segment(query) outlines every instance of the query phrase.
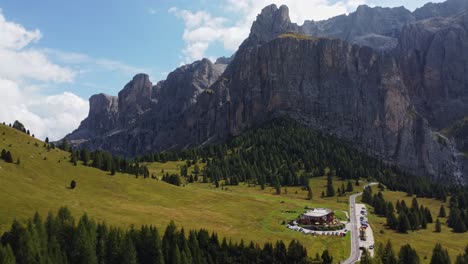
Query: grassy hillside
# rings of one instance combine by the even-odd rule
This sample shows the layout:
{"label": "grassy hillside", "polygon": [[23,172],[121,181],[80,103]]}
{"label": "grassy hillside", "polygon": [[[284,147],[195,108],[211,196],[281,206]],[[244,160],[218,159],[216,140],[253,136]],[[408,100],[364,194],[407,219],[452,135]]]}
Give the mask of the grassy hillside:
{"label": "grassy hillside", "polygon": [[[307,236],[287,229],[281,225],[283,220],[294,219],[306,207],[328,207],[341,210],[347,210],[347,197],[320,198],[320,194],[325,189],[326,181],[324,177],[314,178],[312,182],[314,197],[312,201],[305,200],[307,192],[298,187],[287,187],[287,194],[282,187],[282,194],[277,196],[272,188],[247,187],[246,185],[230,186],[226,189],[216,188],[209,184],[196,183],[178,187],[156,180],[122,174],[111,176],[105,172],[79,164],[74,167],[69,161],[69,154],[57,149],[48,151],[43,145],[44,143],[6,126],[0,124],[0,149],[4,148],[12,152],[14,161],[20,158],[20,165],[0,161],[0,232],[6,231],[14,218],[24,220],[37,211],[44,215],[49,211],[55,211],[62,206],[68,206],[77,217],[85,212],[97,220],[124,227],[134,225],[149,224],[164,227],[172,218],[181,227],[197,229],[204,228],[218,232],[220,236],[226,236],[236,240],[253,240],[259,243],[281,239],[287,243],[293,239],[298,239],[306,246],[310,255],[328,248],[337,260],[346,258],[349,253],[349,236],[345,238]],[[181,162],[151,163],[150,170],[156,174],[162,170],[178,172]],[[78,183],[76,189],[68,189],[72,179]],[[343,183],[337,180],[334,183],[337,189]],[[298,213],[285,213],[285,211],[295,211]]]}
{"label": "grassy hillside", "polygon": [[[438,233],[434,232],[435,228],[435,223],[441,205],[443,204],[446,209],[448,217],[449,209],[448,202],[444,203],[435,199],[417,198],[419,204],[429,208],[434,219],[434,223],[428,224],[427,229],[423,229],[413,232],[409,231],[408,234],[401,234],[389,229],[385,226],[386,220],[384,217],[379,217],[371,213],[369,219],[373,229],[376,242],[386,243],[387,240],[391,240],[395,250],[398,251],[402,245],[410,243],[413,248],[415,248],[421,259],[422,263],[429,263],[435,243],[441,243],[443,247],[448,249],[452,261],[454,262],[457,255],[463,252],[468,243],[468,233],[453,233],[446,223],[447,218],[439,218],[442,224],[442,232]],[[397,200],[404,200],[407,205],[411,206],[412,197],[408,197],[404,192],[384,191],[383,196],[386,201],[390,201],[395,205]],[[379,192],[375,186],[372,193]]]}

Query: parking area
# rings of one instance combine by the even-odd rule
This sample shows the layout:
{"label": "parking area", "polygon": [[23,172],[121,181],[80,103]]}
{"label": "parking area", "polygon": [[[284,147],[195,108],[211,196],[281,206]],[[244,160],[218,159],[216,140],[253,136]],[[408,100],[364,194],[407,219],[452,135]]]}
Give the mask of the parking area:
{"label": "parking area", "polygon": [[359,236],[359,247],[360,249],[365,248],[370,252],[371,256],[374,256],[374,239],[372,229],[369,223],[368,222],[367,215],[368,213],[365,205],[363,204],[357,204],[355,205],[356,215],[356,220],[358,232],[357,233]]}
{"label": "parking area", "polygon": [[332,231],[324,231],[310,230],[299,226],[296,221],[292,221],[294,222],[291,224],[287,224],[286,227],[292,230],[304,233],[304,234],[308,234],[316,236],[340,236],[345,236],[349,230],[350,226],[347,222],[344,229],[343,229]]}

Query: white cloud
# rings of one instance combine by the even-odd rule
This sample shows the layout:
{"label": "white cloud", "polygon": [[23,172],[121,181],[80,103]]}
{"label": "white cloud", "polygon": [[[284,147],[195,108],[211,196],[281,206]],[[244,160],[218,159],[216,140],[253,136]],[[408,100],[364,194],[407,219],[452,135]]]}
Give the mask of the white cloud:
{"label": "white cloud", "polygon": [[23,26],[12,22],[7,21],[3,15],[1,8],[0,10],[0,33],[2,37],[2,41],[0,43],[0,48],[3,48],[17,50],[21,49],[26,46],[31,42],[37,41],[41,38],[41,34],[39,30],[35,29],[34,31],[30,31],[26,30]]}
{"label": "white cloud", "polygon": [[216,17],[205,11],[196,11],[182,10],[175,7],[169,9],[169,12],[184,20],[185,26],[183,37],[185,42],[185,46],[182,52],[184,56],[184,64],[205,57],[209,47],[215,43],[221,43],[225,49],[232,52],[236,51],[243,40],[248,37],[252,23],[263,7],[273,3],[279,6],[284,4],[289,7],[291,21],[302,25],[305,20],[320,20],[325,19],[355,10],[358,5],[366,3],[366,0],[352,0],[340,1],[333,3],[328,0],[225,0],[223,5],[226,12],[234,14],[237,20],[233,21],[223,17]]}
{"label": "white cloud", "polygon": [[[40,40],[41,34],[38,29],[31,31],[25,29],[22,25],[7,21],[0,9],[0,67],[0,91],[2,95],[0,105],[0,120],[10,123],[16,120],[20,121],[40,139],[49,136],[51,140],[57,140],[78,126],[80,121],[88,114],[88,102],[70,92],[53,95],[43,95],[43,91],[50,85],[57,83],[72,83],[76,75],[75,71],[52,62],[45,52],[33,48],[29,48],[29,44]],[[76,61],[79,56],[73,57]]]}
{"label": "white cloud", "polygon": [[396,7],[405,6],[408,10],[413,11],[417,8],[421,7],[430,2],[435,3],[445,2],[447,0],[409,0],[411,1],[405,0],[394,0],[390,1],[386,0],[369,0],[371,5],[373,6],[377,6]]}
{"label": "white cloud", "polygon": [[[0,48],[0,76],[11,79],[29,79],[41,81],[62,82],[72,82],[75,76],[75,72],[70,69],[52,63],[42,52],[35,50],[19,50],[21,51]],[[2,32],[0,32],[0,36],[2,36]]]}
{"label": "white cloud", "polygon": [[86,117],[89,108],[88,102],[70,92],[65,92],[61,94],[46,96],[36,93],[30,93],[26,92],[27,88],[21,88],[19,84],[11,80],[0,78],[0,86],[2,90],[2,94],[8,99],[0,104],[0,120],[11,123],[15,120],[19,120],[37,137],[43,139],[47,136],[52,140],[56,140],[60,139],[65,135],[75,129],[80,122]]}

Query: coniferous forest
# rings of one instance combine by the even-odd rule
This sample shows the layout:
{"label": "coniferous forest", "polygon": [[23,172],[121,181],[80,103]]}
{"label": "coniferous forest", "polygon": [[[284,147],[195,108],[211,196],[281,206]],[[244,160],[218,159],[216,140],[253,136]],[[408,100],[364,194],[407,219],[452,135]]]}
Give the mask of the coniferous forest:
{"label": "coniferous forest", "polygon": [[229,139],[226,144],[219,144],[177,151],[169,151],[137,157],[134,162],[160,162],[184,160],[193,160],[193,164],[200,159],[207,164],[203,173],[204,181],[215,183],[224,180],[225,185],[236,185],[240,182],[247,182],[261,185],[278,186],[303,186],[307,188],[308,178],[325,175],[325,170],[328,169],[330,175],[349,180],[371,179],[383,183],[388,189],[402,191],[422,197],[445,199],[449,192],[459,191],[457,183],[448,183],[442,185],[433,181],[428,177],[413,175],[395,166],[389,165],[360,152],[347,143],[330,136],[317,133],[289,118],[284,117],[272,120],[258,127],[253,128],[236,137]]}
{"label": "coniferous forest", "polygon": [[[307,250],[297,241],[293,240],[286,246],[281,240],[274,243],[267,243],[261,246],[252,242],[233,242],[225,238],[221,238],[215,233],[211,233],[204,229],[187,231],[176,228],[175,222],[170,222],[163,233],[155,227],[151,226],[132,227],[128,229],[123,229],[111,226],[104,223],[97,223],[85,214],[76,222],[69,209],[65,207],[59,210],[55,216],[51,212],[44,221],[38,213],[24,225],[15,220],[10,229],[1,236],[0,251],[0,263],[4,264],[65,263],[87,264],[100,263],[120,263],[124,264],[141,263],[150,264],[155,263],[191,263],[195,264],[216,263],[314,263],[307,256]],[[328,260],[332,258],[326,250],[321,255]]]}

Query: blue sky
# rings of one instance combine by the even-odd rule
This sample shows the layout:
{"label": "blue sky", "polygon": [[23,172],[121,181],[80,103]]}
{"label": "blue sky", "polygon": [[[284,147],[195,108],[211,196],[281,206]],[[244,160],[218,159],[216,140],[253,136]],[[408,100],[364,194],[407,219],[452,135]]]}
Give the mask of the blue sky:
{"label": "blue sky", "polygon": [[206,57],[213,59],[220,56],[232,54],[247,35],[251,24],[262,7],[272,3],[289,5],[292,20],[301,24],[305,18],[318,20],[353,11],[360,4],[384,6],[405,6],[411,10],[430,1],[420,0],[271,0],[133,0],[94,1],[86,0],[74,1],[52,0],[33,1],[29,0],[0,0],[0,38],[7,44],[0,44],[0,90],[8,91],[0,109],[0,121],[11,122],[18,118],[41,137],[48,136],[58,139],[78,126],[79,122],[88,114],[87,99],[93,94],[101,92],[114,95],[137,73],[144,72],[150,75],[153,82],[164,79],[168,73],[182,64]]}

